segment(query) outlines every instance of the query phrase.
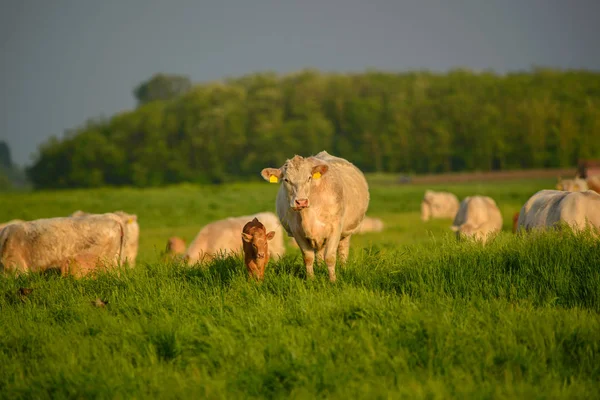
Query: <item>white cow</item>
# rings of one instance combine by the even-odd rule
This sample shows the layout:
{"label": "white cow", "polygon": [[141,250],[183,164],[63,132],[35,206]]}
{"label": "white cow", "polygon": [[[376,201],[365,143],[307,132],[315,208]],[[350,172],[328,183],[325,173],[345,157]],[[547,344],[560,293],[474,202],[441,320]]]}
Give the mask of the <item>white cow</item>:
{"label": "white cow", "polygon": [[521,209],[518,221],[518,231],[522,230],[529,231],[535,229],[546,229],[554,227],[562,223],[571,227],[575,232],[580,231],[588,227],[595,229],[600,229],[600,194],[590,190],[582,192],[569,192],[554,190],[541,190],[533,195],[524,205]]}
{"label": "white cow", "polygon": [[297,155],[287,161],[279,168],[266,168],[261,171],[262,178],[273,183],[282,182],[276,198],[276,209],[281,223],[288,235],[293,236],[302,251],[308,277],[312,278],[314,274],[313,266],[316,252],[325,259],[331,282],[336,280],[335,267],[338,255],[341,262],[345,262],[348,256],[351,236],[359,230],[369,204],[369,192],[367,182],[362,172],[350,162],[322,151],[316,155],[305,158]]}
{"label": "white cow", "polygon": [[463,236],[475,239],[484,243],[488,240],[495,234],[501,231],[503,222],[501,213],[493,199],[486,196],[467,196],[461,203],[451,228],[457,235],[457,237]]}
{"label": "white cow", "polygon": [[269,241],[269,252],[271,257],[282,257],[285,253],[285,248],[282,227],[276,215],[270,212],[264,212],[251,215],[228,218],[212,222],[203,227],[194,239],[190,244],[184,256],[187,261],[191,263],[195,263],[199,261],[207,261],[212,259],[219,254],[225,255],[229,255],[242,252],[242,245],[241,234],[243,229],[246,224],[256,218],[265,226],[268,232],[275,231],[275,237]]}
{"label": "white cow", "polygon": [[458,199],[454,194],[447,192],[437,192],[430,190],[426,190],[421,205],[421,218],[424,222],[434,218],[441,219],[454,219],[459,208],[459,203]]}

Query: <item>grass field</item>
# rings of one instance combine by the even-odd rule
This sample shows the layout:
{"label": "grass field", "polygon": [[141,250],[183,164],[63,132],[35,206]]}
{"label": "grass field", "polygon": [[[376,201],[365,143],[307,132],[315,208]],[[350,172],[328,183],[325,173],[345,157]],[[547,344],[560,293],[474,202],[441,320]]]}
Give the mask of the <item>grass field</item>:
{"label": "grass field", "polygon": [[[157,189],[114,189],[0,194],[0,221],[68,215],[78,209],[98,213],[121,209],[138,215],[141,233],[137,268],[104,274],[94,280],[38,275],[0,278],[0,398],[407,398],[414,399],[479,398],[599,398],[600,388],[600,243],[589,238],[555,234],[518,238],[511,235],[512,215],[535,190],[554,187],[555,179],[504,182],[398,186],[372,185],[369,214],[385,220],[385,232],[353,236],[349,265],[338,269],[338,283],[330,284],[325,267],[315,268],[316,280],[307,282],[299,251],[290,248],[285,258],[268,266],[264,283],[249,282],[240,258],[219,259],[204,267],[190,267],[159,261],[167,237],[178,234],[189,242],[205,222],[229,216],[274,209],[276,185],[257,183],[207,187],[185,186]],[[456,241],[449,229],[451,221],[420,222],[419,205],[425,188],[449,190],[461,197],[476,194],[492,195],[503,213],[505,231],[487,247]],[[105,308],[94,307],[90,302],[98,297],[109,301]],[[24,299],[16,293],[21,286],[35,289]]]}

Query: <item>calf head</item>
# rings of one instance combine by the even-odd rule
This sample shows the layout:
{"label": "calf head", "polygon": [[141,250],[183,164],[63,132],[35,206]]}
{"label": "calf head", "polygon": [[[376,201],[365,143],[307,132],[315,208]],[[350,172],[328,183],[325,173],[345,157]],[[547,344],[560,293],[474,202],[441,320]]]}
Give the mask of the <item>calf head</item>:
{"label": "calf head", "polygon": [[250,252],[251,259],[258,260],[264,260],[268,255],[268,241],[273,239],[276,231],[267,232],[263,224],[256,218],[246,224],[243,229],[242,236],[242,240],[250,246],[244,246],[245,252]]}
{"label": "calf head", "polygon": [[166,253],[169,254],[174,255],[181,254],[185,253],[186,248],[186,244],[184,240],[178,237],[172,237],[168,239],[166,247]]}
{"label": "calf head", "polygon": [[269,182],[276,183],[282,180],[289,202],[290,209],[297,211],[310,207],[310,193],[314,185],[318,184],[320,178],[328,172],[328,166],[313,157],[306,158],[296,155],[291,160],[287,160],[285,164],[279,168],[266,168],[261,171],[262,177]]}

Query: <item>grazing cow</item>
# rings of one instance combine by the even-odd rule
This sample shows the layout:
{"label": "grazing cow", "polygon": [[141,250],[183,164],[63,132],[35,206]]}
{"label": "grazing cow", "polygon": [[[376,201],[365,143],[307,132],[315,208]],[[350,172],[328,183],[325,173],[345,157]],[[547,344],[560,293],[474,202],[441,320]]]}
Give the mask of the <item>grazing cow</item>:
{"label": "grazing cow", "polygon": [[472,238],[485,244],[487,240],[496,233],[501,231],[503,222],[501,214],[495,202],[492,198],[485,196],[467,196],[461,203],[451,228],[455,232],[458,238],[462,235],[466,237]]}
{"label": "grazing cow", "polygon": [[166,254],[170,256],[184,254],[186,250],[186,245],[185,241],[181,238],[177,237],[172,237],[168,239],[165,251]]}
{"label": "grazing cow", "polygon": [[275,231],[275,237],[272,241],[269,249],[271,257],[282,257],[285,253],[285,249],[283,235],[283,231],[277,217],[272,212],[265,212],[247,216],[233,217],[213,222],[203,227],[194,239],[190,244],[185,254],[185,259],[190,263],[195,263],[199,261],[209,261],[219,254],[228,255],[243,251],[239,241],[241,231],[246,223],[256,217],[260,220],[269,231]]}
{"label": "grazing cow", "polygon": [[249,274],[257,280],[263,280],[265,268],[269,261],[269,246],[268,241],[273,239],[275,235],[275,231],[271,231],[267,233],[265,226],[256,218],[244,225],[242,233],[242,240],[245,264]]}
{"label": "grazing cow", "polygon": [[518,220],[520,213],[521,212],[517,212],[513,214],[513,233],[516,233],[517,231],[518,224]]}
{"label": "grazing cow", "polygon": [[553,190],[541,190],[532,196],[524,205],[521,209],[518,224],[518,230],[523,229],[527,231],[534,229],[546,229],[554,227],[562,223],[567,224],[573,231],[579,231],[588,227],[596,229],[600,229],[600,194],[590,190],[583,192],[568,192]]}
{"label": "grazing cow", "polygon": [[589,190],[592,190],[598,193],[600,193],[600,176],[596,176],[588,177],[586,181]]}
{"label": "grazing cow", "polygon": [[426,190],[421,205],[421,218],[424,222],[434,218],[441,219],[451,219],[455,217],[459,207],[459,203],[458,199],[454,194],[447,192],[437,192],[430,190]]}
{"label": "grazing cow", "polygon": [[71,273],[78,276],[85,275],[93,271],[102,264],[107,268],[114,266],[125,261],[127,244],[126,228],[121,216],[113,213],[98,215],[92,215],[84,217],[66,217],[41,219],[9,225],[0,232],[0,271],[13,271],[18,273],[44,271],[53,269],[57,269],[64,274]]}
{"label": "grazing cow", "polygon": [[369,204],[369,191],[367,182],[362,172],[347,160],[330,155],[325,150],[314,156],[305,158],[297,155],[286,161],[281,168],[266,168],[261,171],[262,177],[271,183],[283,182],[279,189],[276,200],[277,213],[282,224],[288,235],[293,236],[302,251],[308,277],[312,278],[314,274],[313,266],[316,252],[326,260],[330,281],[336,281],[335,266],[338,252],[341,263],[345,262],[348,256],[351,235],[358,231],[363,220]]}
{"label": "grazing cow", "polygon": [[360,234],[370,232],[379,232],[383,231],[384,227],[384,223],[381,219],[372,217],[365,216],[365,217],[359,228],[359,230],[355,233]]}
{"label": "grazing cow", "polygon": [[24,222],[23,220],[18,219],[15,219],[8,221],[4,223],[0,223],[0,231],[5,227],[12,224]]}
{"label": "grazing cow", "polygon": [[[127,244],[124,253],[124,261],[128,262],[131,267],[135,266],[139,245],[139,225],[137,221],[137,215],[133,214],[129,214],[119,210],[111,213],[117,215],[122,221],[125,227],[126,242]],[[95,214],[77,210],[71,214],[71,217],[85,217],[97,215],[104,215],[102,214]]]}
{"label": "grazing cow", "polygon": [[588,186],[586,180],[582,179],[577,176],[575,179],[564,179],[558,178],[559,180],[556,186],[556,189],[562,191],[569,191],[571,192],[584,191],[588,190]]}

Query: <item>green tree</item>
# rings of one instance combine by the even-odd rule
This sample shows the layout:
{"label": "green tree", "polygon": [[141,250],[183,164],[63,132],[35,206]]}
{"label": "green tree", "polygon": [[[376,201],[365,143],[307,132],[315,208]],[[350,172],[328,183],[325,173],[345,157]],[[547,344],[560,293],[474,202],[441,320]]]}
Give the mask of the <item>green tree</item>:
{"label": "green tree", "polygon": [[158,73],[149,79],[139,84],[133,91],[135,97],[139,105],[140,105],[159,100],[164,101],[172,99],[189,91],[192,85],[191,80],[187,76]]}

